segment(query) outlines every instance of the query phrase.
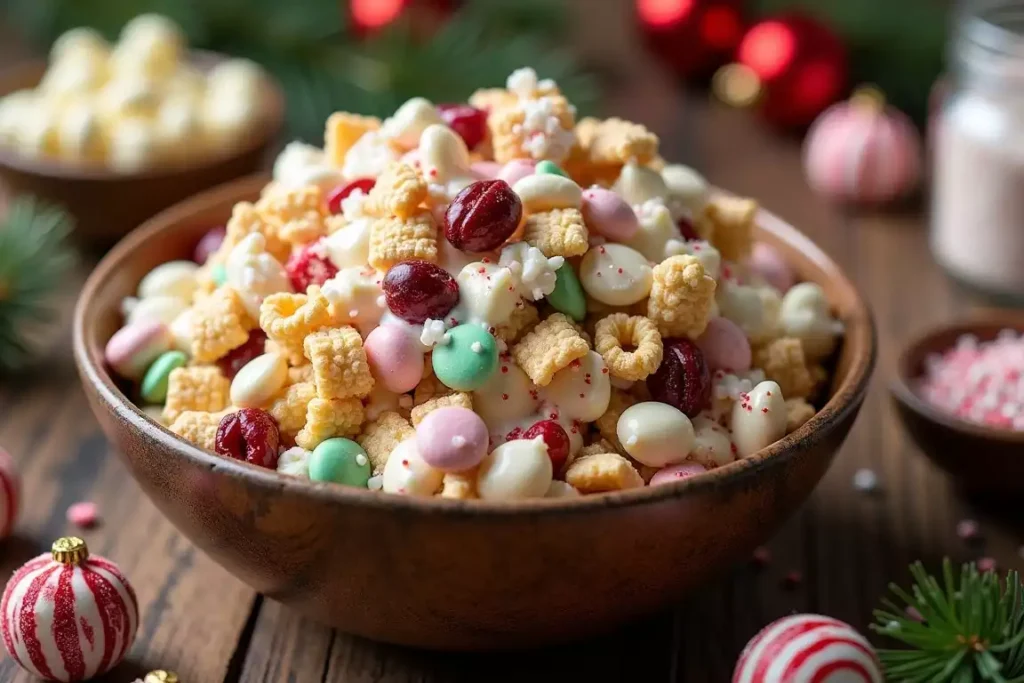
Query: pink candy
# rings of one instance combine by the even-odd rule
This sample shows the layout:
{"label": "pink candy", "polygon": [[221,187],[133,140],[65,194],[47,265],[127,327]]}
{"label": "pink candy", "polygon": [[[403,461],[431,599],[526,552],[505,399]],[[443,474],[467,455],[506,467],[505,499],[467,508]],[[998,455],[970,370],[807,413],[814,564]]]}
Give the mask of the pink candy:
{"label": "pink candy", "polygon": [[437,409],[427,414],[416,428],[416,443],[418,451],[423,460],[432,467],[441,471],[452,472],[470,469],[479,464],[487,454],[489,437],[487,427],[481,418],[471,410],[459,407],[447,407]]}
{"label": "pink candy", "polygon": [[424,370],[424,354],[421,346],[410,330],[399,325],[385,324],[374,329],[365,339],[364,347],[371,371],[376,381],[381,383],[388,391],[399,394],[413,390],[422,378]]}
{"label": "pink candy", "polygon": [[152,362],[163,353],[172,348],[172,336],[167,326],[162,323],[151,320],[145,320],[140,322],[127,325],[116,332],[107,343],[104,354],[106,363],[121,377],[134,380],[140,379]]}
{"label": "pink candy", "polygon": [[691,462],[686,462],[679,464],[666,467],[655,473],[651,480],[649,485],[652,486],[671,483],[692,477],[706,472],[706,470],[702,465]]}
{"label": "pink candy", "polygon": [[503,180],[512,187],[518,180],[531,175],[535,172],[535,162],[522,159],[514,159],[505,164],[497,174],[497,179]]}
{"label": "pink candy", "polygon": [[496,162],[490,161],[478,161],[471,164],[471,172],[479,179],[484,180],[497,179],[502,169],[502,165]]}
{"label": "pink candy", "polygon": [[68,521],[78,527],[83,528],[90,528],[96,525],[99,520],[98,506],[94,502],[85,501],[71,505],[68,509],[66,515]]}
{"label": "pink candy", "polygon": [[639,223],[636,214],[626,201],[616,192],[603,188],[595,187],[583,192],[582,212],[587,226],[602,236],[615,241],[625,241],[633,238],[639,229]]}
{"label": "pink candy", "polygon": [[704,356],[706,362],[711,370],[721,370],[729,372],[743,372],[750,368],[752,360],[751,347],[746,335],[738,325],[725,317],[717,317],[709,320],[708,324],[704,332],[696,341]]}
{"label": "pink candy", "polygon": [[796,277],[792,269],[780,253],[774,248],[767,244],[759,242],[755,245],[748,264],[752,271],[761,277],[770,285],[783,293],[787,292],[796,282]]}

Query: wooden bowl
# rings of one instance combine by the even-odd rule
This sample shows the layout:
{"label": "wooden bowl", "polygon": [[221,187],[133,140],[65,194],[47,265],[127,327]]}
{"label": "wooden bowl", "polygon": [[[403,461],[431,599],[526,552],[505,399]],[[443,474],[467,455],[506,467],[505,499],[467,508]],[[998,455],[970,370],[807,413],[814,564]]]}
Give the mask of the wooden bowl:
{"label": "wooden bowl", "polygon": [[[102,168],[59,161],[26,157],[7,147],[0,147],[0,179],[11,194],[29,193],[63,206],[75,217],[75,236],[80,243],[100,247],[109,246],[159,211],[202,191],[256,171],[263,166],[282,129],[285,108],[282,90],[267,76],[263,97],[263,123],[256,127],[243,143],[231,150],[128,174]],[[0,73],[0,96],[25,88],[36,87],[45,72],[47,64],[37,61]],[[205,70],[227,57],[211,53],[198,51],[193,53],[193,64]]]}
{"label": "wooden bowl", "polygon": [[119,303],[151,268],[172,258],[186,258],[207,227],[224,221],[235,202],[255,199],[266,178],[250,178],[207,192],[162,213],[128,236],[103,259],[85,285],[74,315],[74,355],[91,407],[142,488],[183,533],[239,578],[261,592],[323,623],[372,639],[433,649],[469,650],[519,648],[585,637],[666,606],[766,540],[811,493],[847,434],[863,400],[877,350],[870,312],[852,285],[829,258],[798,231],[769,214],[762,214],[760,237],[783,250],[803,278],[822,283],[847,329],[829,399],[823,409],[799,430],[753,456],[700,477],[657,487],[572,499],[545,499],[508,503],[412,498],[301,480],[208,453],[183,441],[147,417],[120,391],[103,364],[103,346],[120,325]]}
{"label": "wooden bowl", "polygon": [[984,341],[994,339],[1002,329],[1011,329],[1024,333],[1024,317],[1019,313],[992,313],[985,319],[958,322],[929,331],[908,344],[898,358],[896,376],[890,384],[890,394],[903,424],[917,445],[924,453],[952,476],[957,486],[969,493],[998,494],[1014,494],[1024,491],[1024,432],[988,427],[966,421],[935,408],[916,392],[915,381],[923,375],[925,359],[929,354],[945,352],[964,334],[972,334]]}

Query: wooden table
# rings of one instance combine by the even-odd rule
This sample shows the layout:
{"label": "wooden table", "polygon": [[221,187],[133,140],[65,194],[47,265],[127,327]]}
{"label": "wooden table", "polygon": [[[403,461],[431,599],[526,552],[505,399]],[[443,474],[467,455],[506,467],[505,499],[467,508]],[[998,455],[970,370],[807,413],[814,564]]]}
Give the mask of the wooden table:
{"label": "wooden table", "polygon": [[[27,377],[0,382],[0,442],[15,455],[24,477],[25,503],[15,537],[0,546],[0,569],[4,576],[59,536],[75,530],[64,520],[69,504],[90,499],[101,505],[103,524],[83,534],[94,551],[118,561],[136,586],[143,621],[130,660],[102,681],[126,682],[154,667],[175,669],[186,683],[232,681],[369,683],[557,680],[722,682],[729,678],[736,656],[748,638],[769,621],[793,611],[822,611],[864,629],[889,580],[907,581],[907,563],[920,558],[933,568],[946,554],[958,560],[991,554],[1005,567],[1017,565],[1020,538],[1009,521],[980,517],[987,544],[970,548],[955,536],[956,521],[977,514],[955,496],[946,478],[916,452],[894,418],[885,391],[900,341],[925,327],[964,312],[972,304],[945,279],[928,255],[924,218],[918,213],[847,215],[810,193],[803,180],[797,142],[761,129],[749,114],[715,108],[699,93],[684,100],[672,84],[651,74],[617,83],[607,110],[645,122],[663,136],[665,156],[694,163],[716,184],[760,198],[765,206],[803,229],[842,264],[874,306],[881,346],[876,377],[859,419],[837,461],[808,504],[768,544],[773,559],[768,567],[740,566],[726,570],[699,595],[607,637],[537,652],[495,655],[430,654],[362,641],[311,623],[258,596],[194,548],[151,506],[112,452],[88,410],[71,362],[66,323],[41,369]],[[880,478],[882,491],[872,497],[854,490],[850,480],[859,468],[872,468]],[[0,661],[0,681],[32,681],[8,659]],[[803,577],[795,587],[782,585],[792,571]]]}

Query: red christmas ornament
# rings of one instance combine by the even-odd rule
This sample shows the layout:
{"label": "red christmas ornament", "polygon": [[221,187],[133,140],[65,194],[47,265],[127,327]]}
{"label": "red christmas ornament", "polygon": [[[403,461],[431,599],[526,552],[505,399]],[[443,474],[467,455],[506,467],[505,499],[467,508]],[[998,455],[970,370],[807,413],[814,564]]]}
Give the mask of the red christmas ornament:
{"label": "red christmas ornament", "polygon": [[722,99],[737,106],[754,106],[769,123],[784,127],[799,127],[809,125],[815,117],[840,98],[846,87],[848,66],[846,49],[836,34],[818,21],[802,15],[789,14],[760,21],[746,32],[738,46],[734,63],[724,67],[715,76],[715,92]]}
{"label": "red christmas ornament", "polygon": [[0,539],[8,537],[11,533],[17,518],[20,500],[20,476],[12,456],[4,449],[0,447]]}
{"label": "red christmas ornament", "polygon": [[741,0],[635,0],[636,16],[645,42],[655,55],[677,74],[688,79],[709,76],[717,68],[728,61],[742,38],[744,25]]}
{"label": "red christmas ornament", "polygon": [[402,19],[407,19],[418,35],[430,35],[451,16],[455,9],[456,0],[348,0],[348,15],[350,23],[356,33],[366,36],[379,31]]}
{"label": "red christmas ornament", "polygon": [[3,640],[8,653],[25,670],[43,679],[66,682],[83,681],[107,672],[122,660],[134,642],[139,622],[137,600],[133,589],[117,565],[104,558],[89,555],[85,542],[74,536],[54,541],[52,552],[31,560],[14,573],[3,594],[0,611]]}

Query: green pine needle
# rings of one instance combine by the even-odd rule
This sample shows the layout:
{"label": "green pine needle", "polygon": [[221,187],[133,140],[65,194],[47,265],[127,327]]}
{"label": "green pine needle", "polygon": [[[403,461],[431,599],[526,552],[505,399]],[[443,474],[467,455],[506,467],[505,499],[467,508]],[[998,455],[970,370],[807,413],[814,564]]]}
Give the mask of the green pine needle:
{"label": "green pine needle", "polygon": [[72,226],[71,218],[61,210],[29,197],[18,197],[11,202],[7,216],[0,224],[0,372],[10,372],[22,368],[32,356],[33,340],[53,318],[52,297],[75,261],[73,252],[65,243]]}
{"label": "green pine needle", "polygon": [[[1024,587],[1016,571],[1008,572],[1004,586],[994,572],[979,572],[974,563],[962,565],[958,581],[948,557],[944,562],[941,580],[929,575],[919,561],[909,568],[915,582],[909,592],[894,584],[889,587],[903,607],[888,599],[883,599],[883,608],[873,612],[877,623],[870,626],[874,631],[900,641],[911,649],[880,650],[879,654],[889,681],[911,683],[970,683],[975,680],[996,683],[1024,682]],[[915,608],[924,619],[919,621],[907,615],[906,608]]]}

